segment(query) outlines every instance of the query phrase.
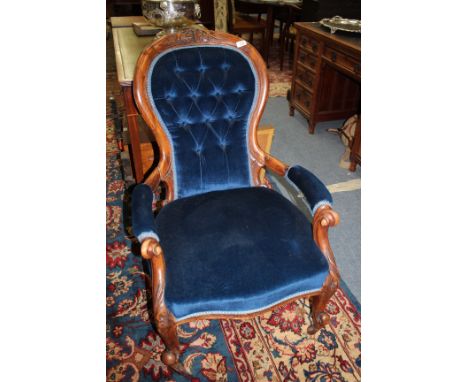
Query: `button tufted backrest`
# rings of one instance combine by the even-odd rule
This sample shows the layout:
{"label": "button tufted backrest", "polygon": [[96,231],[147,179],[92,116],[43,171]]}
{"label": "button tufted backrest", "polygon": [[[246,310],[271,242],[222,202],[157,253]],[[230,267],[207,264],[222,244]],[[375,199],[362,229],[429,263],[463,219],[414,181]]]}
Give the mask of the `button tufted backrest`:
{"label": "button tufted backrest", "polygon": [[168,137],[172,148],[172,159],[174,171],[174,197],[179,198],[211,191],[252,186],[248,148],[248,130],[253,106],[258,95],[256,71],[252,69],[250,59],[238,50],[227,46],[202,46],[198,45],[169,49],[155,58],[149,68],[148,75],[147,90],[151,105]]}

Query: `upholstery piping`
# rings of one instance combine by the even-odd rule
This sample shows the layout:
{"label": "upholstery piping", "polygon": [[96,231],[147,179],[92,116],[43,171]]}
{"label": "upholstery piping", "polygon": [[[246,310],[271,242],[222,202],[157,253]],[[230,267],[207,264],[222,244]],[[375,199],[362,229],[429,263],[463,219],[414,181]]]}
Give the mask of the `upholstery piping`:
{"label": "upholstery piping", "polygon": [[158,242],[160,241],[159,237],[156,232],[150,231],[144,231],[137,236],[138,241],[141,243],[142,243],[144,239],[149,238],[153,238],[157,240]]}

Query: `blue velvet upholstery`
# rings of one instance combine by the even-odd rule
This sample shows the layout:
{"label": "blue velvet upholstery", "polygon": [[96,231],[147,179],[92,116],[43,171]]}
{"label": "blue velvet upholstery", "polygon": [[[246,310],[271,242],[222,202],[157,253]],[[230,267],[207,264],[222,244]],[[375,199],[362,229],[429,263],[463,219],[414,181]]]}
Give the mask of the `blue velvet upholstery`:
{"label": "blue velvet upholstery", "polygon": [[176,200],[168,204],[156,216],[154,225],[165,255],[167,280],[165,302],[177,319],[208,313],[245,313],[267,307],[291,297],[320,289],[328,273],[328,263],[313,240],[310,222],[292,203],[275,191],[260,187],[253,187],[211,192]]}
{"label": "blue velvet upholstery", "polygon": [[[132,194],[132,213],[133,231],[140,241],[148,237],[154,237],[160,242],[166,263],[165,302],[177,320],[207,314],[238,314],[258,311],[299,295],[315,292],[321,288],[329,272],[328,262],[313,240],[311,223],[295,206],[280,194],[267,188],[253,187],[248,151],[248,132],[253,108],[258,96],[258,79],[250,61],[239,49],[217,46],[186,46],[167,50],[156,57],[149,67],[147,90],[155,114],[168,137],[172,148],[172,165],[174,173],[174,200],[161,209],[155,218],[151,208],[153,197],[150,187],[143,184],[136,186]],[[285,177],[303,192],[312,208],[331,202],[331,196],[322,183],[311,173],[299,166],[293,166]]]}
{"label": "blue velvet upholstery", "polygon": [[251,111],[257,96],[257,79],[248,58],[238,50],[227,47],[197,46],[171,49],[156,57],[149,69],[148,92],[153,107],[171,141],[175,171],[175,198],[184,197],[211,191],[252,186],[248,156],[248,128]]}
{"label": "blue velvet upholstery", "polygon": [[289,169],[285,177],[296,186],[304,195],[310,207],[313,216],[318,208],[323,205],[331,205],[332,201],[332,196],[324,184],[313,174],[301,166],[297,165],[289,168]]}
{"label": "blue velvet upholstery", "polygon": [[159,237],[155,233],[153,212],[152,211],[153,193],[150,186],[144,184],[140,184],[136,186],[132,192],[131,204],[132,212],[132,225],[133,233],[141,243],[146,238],[152,237],[159,241]]}

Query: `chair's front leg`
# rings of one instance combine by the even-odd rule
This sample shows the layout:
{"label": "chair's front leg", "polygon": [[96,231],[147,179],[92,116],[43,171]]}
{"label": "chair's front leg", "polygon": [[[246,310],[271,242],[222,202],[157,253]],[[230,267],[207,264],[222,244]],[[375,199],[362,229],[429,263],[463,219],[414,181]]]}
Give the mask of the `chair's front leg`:
{"label": "chair's front leg", "polygon": [[309,301],[310,303],[311,315],[312,321],[311,325],[307,328],[307,332],[311,335],[315,334],[317,331],[327,325],[330,319],[329,315],[326,311],[326,307],[330,299],[338,288],[339,279],[333,278],[330,274],[325,281],[321,291],[320,295],[310,297]]}
{"label": "chair's front leg", "polygon": [[165,263],[162,249],[158,242],[151,238],[143,241],[141,251],[143,257],[151,261],[152,273],[152,286],[153,312],[157,330],[167,348],[163,353],[161,359],[166,365],[183,374],[187,373],[179,361],[180,351],[180,345],[177,334],[177,327],[175,318],[165,305],[164,297],[165,289]]}
{"label": "chair's front leg", "polygon": [[328,238],[328,231],[329,227],[334,226],[339,223],[339,216],[330,206],[326,205],[319,208],[316,212],[313,218],[313,234],[314,240],[328,261],[330,272],[323,285],[319,295],[310,297],[309,301],[310,303],[312,323],[308,328],[308,333],[312,335],[325,326],[329,321],[329,315],[325,311],[328,302],[338,288],[340,278],[333,253],[330,246]]}

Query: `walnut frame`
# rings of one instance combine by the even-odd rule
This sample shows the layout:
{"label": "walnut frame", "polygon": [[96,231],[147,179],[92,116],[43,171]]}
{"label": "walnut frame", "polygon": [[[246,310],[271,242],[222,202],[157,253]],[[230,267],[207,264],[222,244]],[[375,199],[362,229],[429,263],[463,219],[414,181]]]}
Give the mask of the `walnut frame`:
{"label": "walnut frame", "polygon": [[[195,29],[187,29],[174,34],[167,35],[147,46],[141,54],[136,65],[133,87],[133,92],[138,109],[151,130],[159,147],[160,157],[158,165],[149,175],[144,182],[155,191],[162,182],[166,187],[166,198],[163,205],[174,200],[174,178],[170,140],[153,112],[146,88],[147,72],[154,58],[169,48],[203,45],[226,46],[240,50],[251,60],[258,77],[258,97],[253,109],[248,133],[249,139],[248,147],[251,171],[255,185],[271,187],[266,177],[261,180],[260,171],[266,167],[281,176],[286,176],[289,166],[260,148],[257,141],[257,129],[267,100],[269,84],[266,66],[261,56],[253,46],[237,36],[221,32]],[[229,314],[203,315],[177,321],[165,304],[164,298],[165,290],[165,264],[163,251],[156,239],[148,238],[143,241],[141,248],[142,257],[151,261],[153,273],[152,284],[153,310],[157,329],[167,347],[161,358],[165,364],[182,374],[187,374],[179,361],[180,347],[177,335],[177,326],[190,321],[202,319],[239,318],[253,317],[293,300],[303,297],[309,297],[312,323],[308,328],[308,333],[312,334],[328,323],[329,318],[325,310],[328,301],[337,289],[339,282],[339,274],[333,253],[328,240],[328,228],[339,223],[339,215],[329,206],[321,206],[314,214],[312,224],[312,234],[315,241],[327,260],[330,272],[321,289],[311,294],[307,293],[279,303],[271,307],[247,314]]]}

